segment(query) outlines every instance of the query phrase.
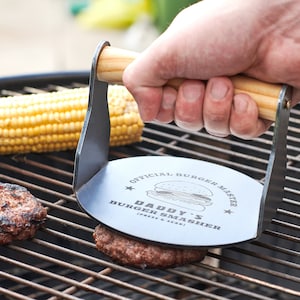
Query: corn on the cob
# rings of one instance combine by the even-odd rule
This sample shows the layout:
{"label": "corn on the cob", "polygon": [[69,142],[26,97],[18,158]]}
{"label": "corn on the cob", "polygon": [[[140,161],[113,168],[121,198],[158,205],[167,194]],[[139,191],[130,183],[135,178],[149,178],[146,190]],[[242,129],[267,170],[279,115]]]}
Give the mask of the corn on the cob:
{"label": "corn on the cob", "polygon": [[[63,150],[76,149],[87,107],[88,99],[88,88],[80,88],[68,89],[60,91],[26,95],[4,97],[0,98],[0,154],[7,154],[37,152],[64,151]],[[140,141],[143,128],[143,123],[139,115],[136,103],[131,95],[124,86],[112,85],[108,89],[108,102],[111,124],[110,146],[116,146],[123,145]],[[101,120],[99,120],[99,129],[101,129]]]}

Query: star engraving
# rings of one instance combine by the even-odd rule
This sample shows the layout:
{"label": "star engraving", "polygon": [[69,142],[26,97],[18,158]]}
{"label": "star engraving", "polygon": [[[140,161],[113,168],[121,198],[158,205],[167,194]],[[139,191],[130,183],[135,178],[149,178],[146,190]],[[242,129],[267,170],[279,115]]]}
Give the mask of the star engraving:
{"label": "star engraving", "polygon": [[131,186],[127,186],[126,185],[125,190],[128,190],[131,191],[135,189]]}
{"label": "star engraving", "polygon": [[233,213],[234,212],[230,209],[226,209],[228,210],[224,210],[225,215],[226,214],[230,214],[229,215]]}

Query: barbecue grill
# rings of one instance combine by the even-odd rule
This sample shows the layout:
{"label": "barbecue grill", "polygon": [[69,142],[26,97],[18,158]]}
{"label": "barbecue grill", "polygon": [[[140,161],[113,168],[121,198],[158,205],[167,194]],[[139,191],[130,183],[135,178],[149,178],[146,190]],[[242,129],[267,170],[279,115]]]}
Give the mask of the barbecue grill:
{"label": "barbecue grill", "polygon": [[[295,107],[291,112],[288,139],[288,160],[286,181],[283,200],[272,223],[259,240],[223,249],[210,249],[206,259],[201,262],[166,270],[139,270],[118,265],[96,250],[92,234],[97,223],[80,210],[73,195],[72,186],[74,151],[39,154],[13,155],[0,157],[0,181],[19,184],[29,189],[48,209],[48,218],[45,228],[41,229],[32,240],[16,242],[0,248],[0,299],[167,299],[270,299],[287,300],[300,298],[300,143],[299,135],[300,127],[300,111]],[[172,124],[160,124],[150,123],[145,126],[142,143],[110,149],[110,160],[125,157],[144,155],[167,155],[193,158],[215,163],[235,169],[263,182],[268,162],[272,139],[272,128],[262,136],[250,141],[243,141],[233,137],[220,138],[209,135],[204,131],[190,133]],[[0,81],[0,96],[21,94],[40,93],[84,86],[88,85],[88,72],[68,72],[53,74],[42,74],[5,78]]]}

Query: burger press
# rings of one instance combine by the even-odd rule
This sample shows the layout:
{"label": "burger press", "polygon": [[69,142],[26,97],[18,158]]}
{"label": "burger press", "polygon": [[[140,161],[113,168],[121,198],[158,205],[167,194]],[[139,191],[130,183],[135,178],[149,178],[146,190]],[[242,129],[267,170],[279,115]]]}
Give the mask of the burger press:
{"label": "burger press", "polygon": [[[139,156],[108,161],[110,130],[110,122],[107,99],[108,83],[121,83],[123,70],[138,55],[134,52],[111,47],[108,42],[103,41],[97,47],[92,64],[89,86],[89,104],[76,152],[75,161],[73,187],[78,203],[86,213],[108,227],[133,237],[174,246],[197,247],[213,247],[226,246],[251,240],[257,239],[275,215],[283,196],[286,164],[286,141],[289,118],[289,105],[291,98],[291,88],[285,85],[276,85],[265,83],[243,76],[231,77],[236,91],[248,93],[258,104],[260,117],[275,121],[272,147],[263,185],[253,178],[230,168],[204,161],[180,157],[162,156]],[[168,83],[176,86],[176,80]]]}

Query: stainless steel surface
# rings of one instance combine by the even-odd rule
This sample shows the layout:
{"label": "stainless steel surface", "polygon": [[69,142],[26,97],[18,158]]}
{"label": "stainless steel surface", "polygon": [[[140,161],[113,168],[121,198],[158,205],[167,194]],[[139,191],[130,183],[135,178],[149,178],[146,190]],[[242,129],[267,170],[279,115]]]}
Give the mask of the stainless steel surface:
{"label": "stainless steel surface", "polygon": [[279,96],[273,137],[271,151],[264,181],[264,188],[261,201],[261,210],[259,216],[259,222],[258,237],[264,229],[267,229],[279,206],[284,194],[284,189],[287,158],[287,139],[290,109],[290,105],[292,97],[292,88],[288,86],[284,85]]}
{"label": "stainless steel surface", "polygon": [[[0,248],[0,299],[169,299],[225,299],[244,300],[261,299],[292,300],[300,298],[300,141],[299,137],[300,125],[300,113],[298,109],[292,109],[290,118],[287,149],[288,153],[287,173],[283,200],[272,223],[272,227],[262,233],[262,237],[257,241],[221,250],[210,249],[206,261],[183,267],[166,270],[137,270],[116,265],[96,250],[92,237],[92,233],[97,223],[80,210],[72,192],[73,152],[4,156],[0,157],[0,180],[24,185],[48,207],[49,216],[45,229],[39,231],[34,239],[24,242],[18,242]],[[272,140],[272,129],[262,136],[252,141],[244,141],[234,138],[219,139],[202,132],[192,134],[172,125],[147,124],[143,136],[143,142],[135,145],[110,149],[109,159],[113,160],[118,158],[142,155],[172,155],[204,160],[230,167],[244,173],[262,182],[265,177]],[[59,76],[54,80],[40,76],[32,80],[24,78],[20,81],[16,78],[0,83],[1,94],[27,93],[31,89],[50,90],[85,85],[88,77],[63,79]]]}
{"label": "stainless steel surface", "polygon": [[[278,99],[273,141],[263,188],[261,184],[242,173],[200,160],[172,157],[142,156],[108,161],[110,125],[107,98],[108,83],[99,81],[97,75],[97,66],[104,48],[110,44],[106,40],[98,44],[93,59],[89,83],[89,104],[75,156],[73,188],[78,202],[82,209],[98,221],[125,234],[153,242],[177,246],[202,247],[213,247],[226,246],[259,238],[263,229],[267,228],[275,214],[278,206],[282,199],[286,166],[286,140],[289,117],[289,104],[291,100],[291,88],[284,85]],[[248,219],[245,227],[236,227],[236,224],[242,223]]]}
{"label": "stainless steel surface", "polygon": [[[108,42],[104,42],[99,44],[94,54],[89,82],[89,99],[88,106],[81,134],[76,151],[75,158],[73,188],[77,196],[80,189],[85,187],[88,182],[107,164],[108,158],[110,131],[110,122],[107,99],[107,94],[108,84],[97,80],[97,63],[103,48],[108,45]],[[77,198],[81,207],[85,210],[84,200],[87,201],[93,201],[94,195],[92,190],[90,193],[90,199],[83,199],[78,196]]]}
{"label": "stainless steel surface", "polygon": [[[139,156],[128,158],[118,159],[111,161],[76,193],[78,201],[90,215],[100,222],[123,233],[145,240],[157,243],[176,246],[193,247],[213,247],[226,246],[250,240],[257,237],[263,186],[253,179],[241,173],[219,165],[187,158],[166,156]],[[235,224],[240,224],[247,220],[244,227],[237,228]]]}

